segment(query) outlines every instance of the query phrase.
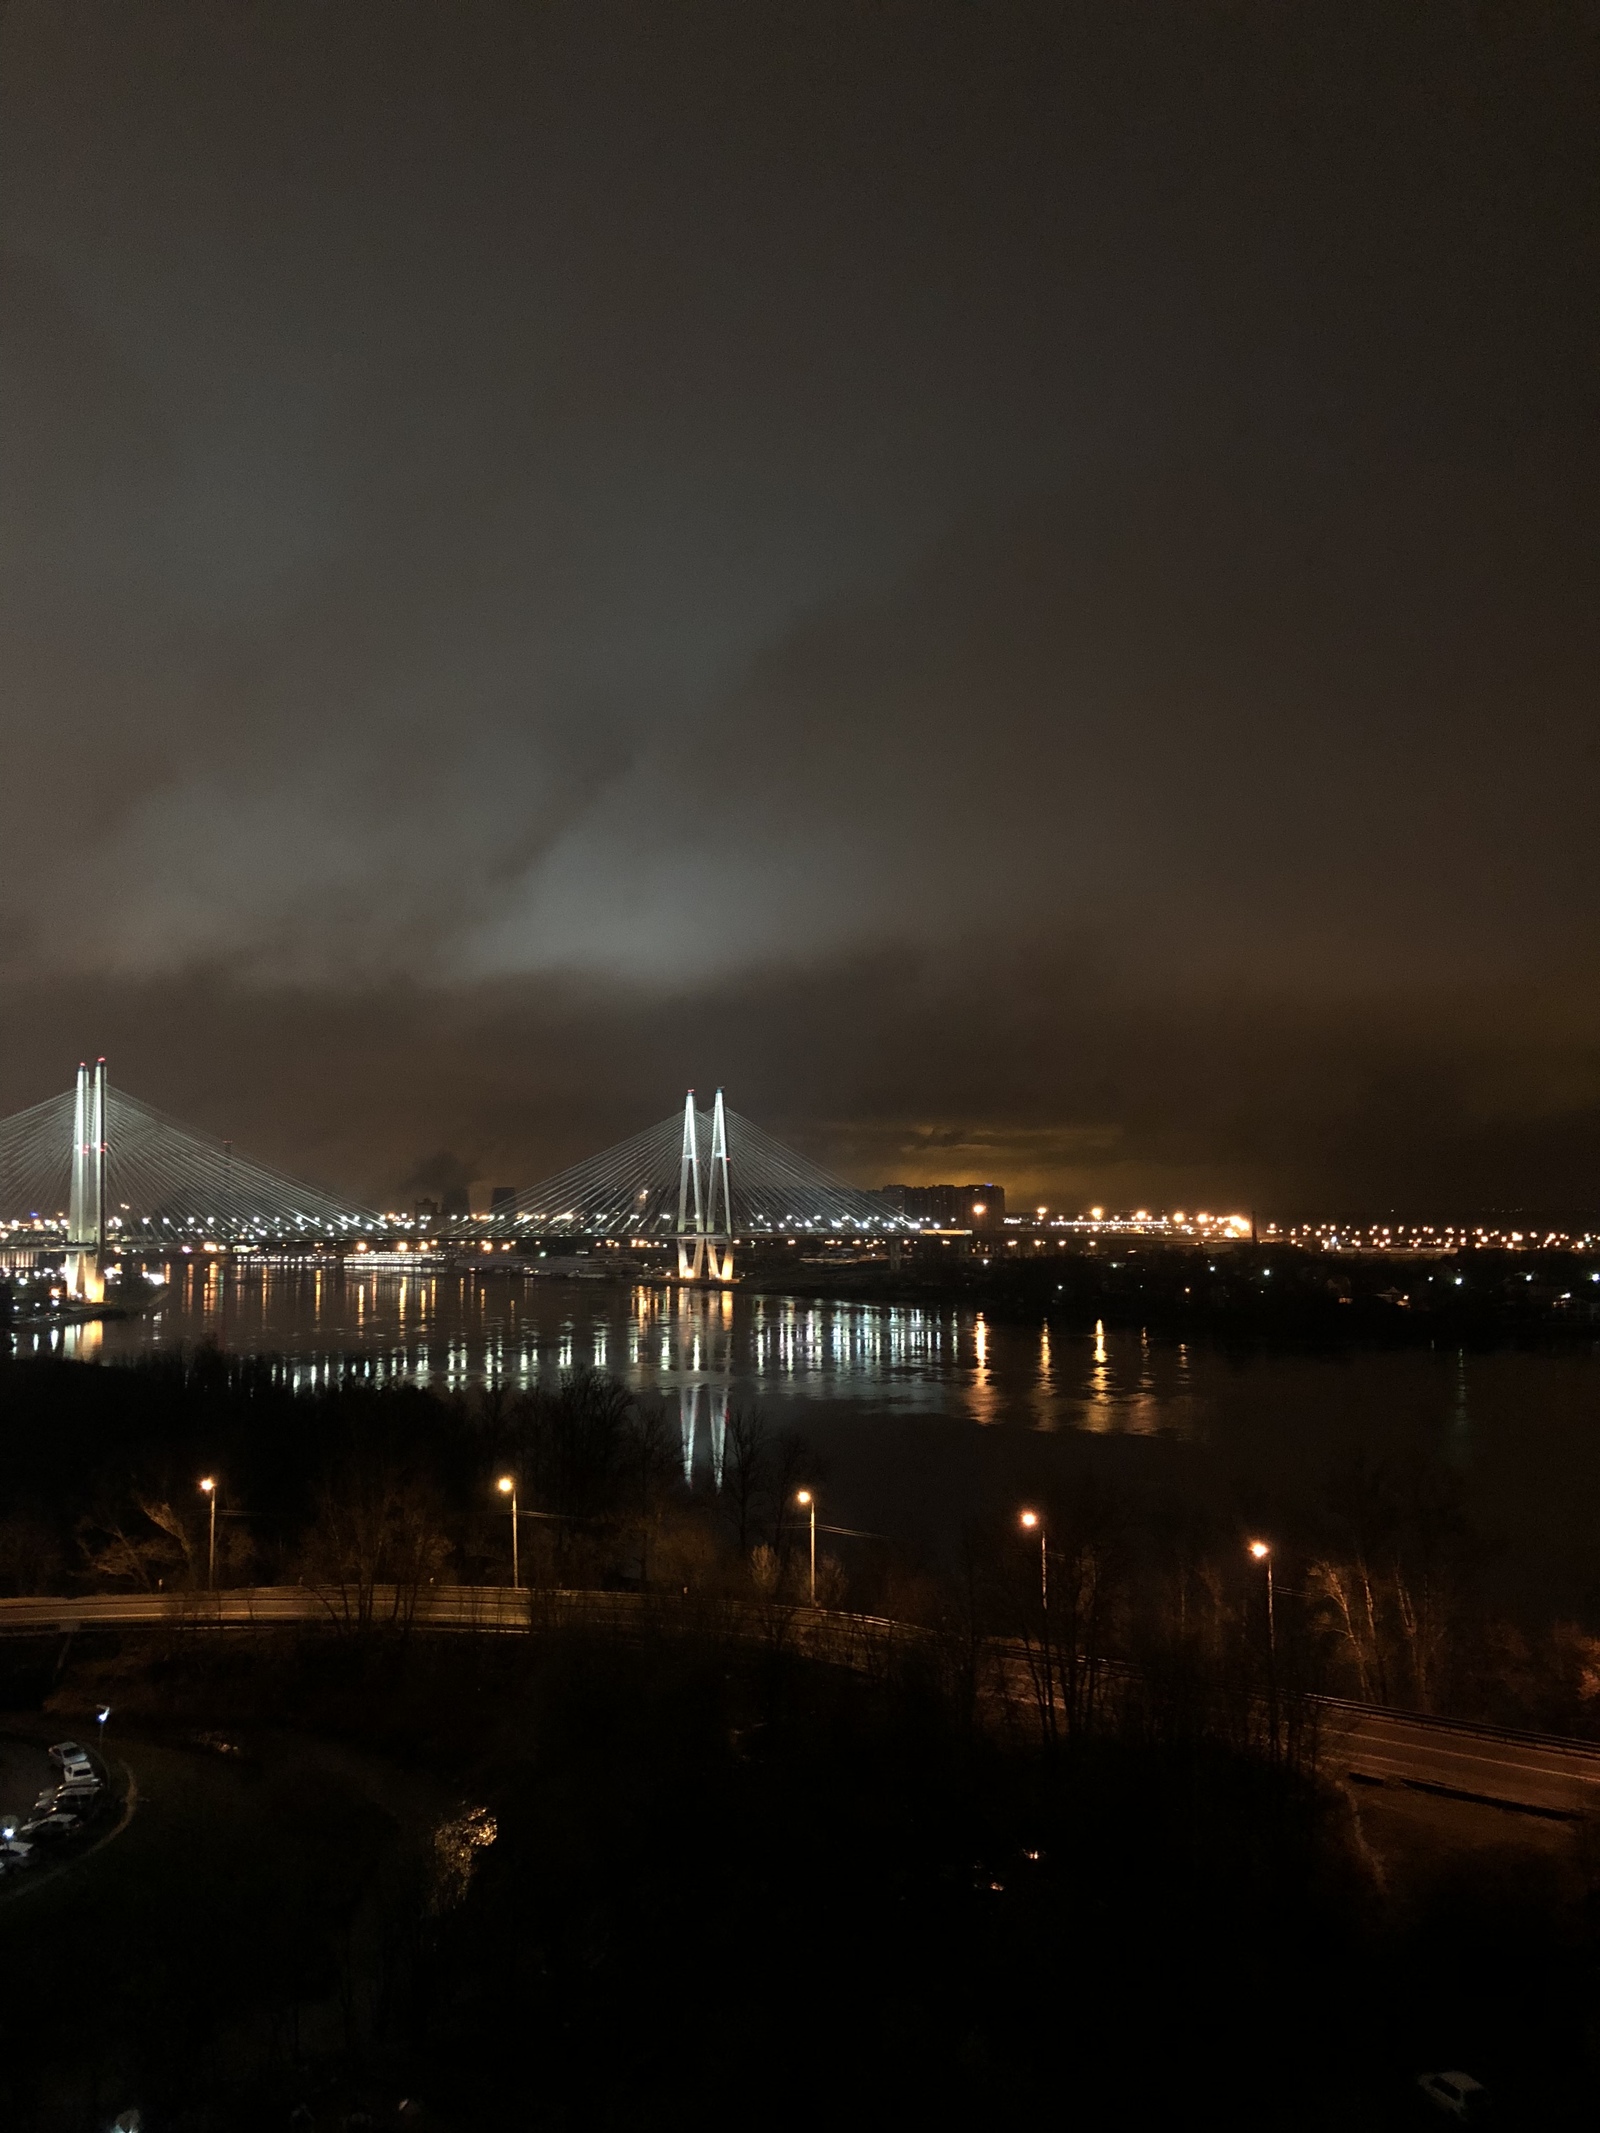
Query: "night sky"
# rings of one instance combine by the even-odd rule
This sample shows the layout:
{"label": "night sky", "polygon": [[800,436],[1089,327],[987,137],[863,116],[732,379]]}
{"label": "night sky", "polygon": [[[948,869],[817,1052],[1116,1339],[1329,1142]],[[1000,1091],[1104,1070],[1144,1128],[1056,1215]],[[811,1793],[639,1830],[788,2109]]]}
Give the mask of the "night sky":
{"label": "night sky", "polygon": [[0,29],[0,442],[0,1110],[55,1093],[83,1052],[110,1054],[114,1082],[269,1159],[385,1204],[485,1174],[522,1184],[672,1110],[692,1081],[859,1181],[991,1177],[1056,1203],[1437,1211],[1600,1205],[1600,720],[1600,16],[1555,5],[773,4],[12,0]]}

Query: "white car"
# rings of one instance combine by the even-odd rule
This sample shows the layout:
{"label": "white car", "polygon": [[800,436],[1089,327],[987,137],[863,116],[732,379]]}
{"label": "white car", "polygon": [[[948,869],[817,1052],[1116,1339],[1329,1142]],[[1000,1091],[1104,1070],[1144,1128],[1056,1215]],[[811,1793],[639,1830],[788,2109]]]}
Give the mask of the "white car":
{"label": "white car", "polygon": [[53,1745],[48,1751],[52,1761],[56,1762],[66,1775],[89,1777],[93,1775],[92,1763],[86,1751],[76,1742],[66,1741]]}
{"label": "white car", "polygon": [[1435,2107],[1465,2122],[1478,2122],[1486,2115],[1490,2101],[1488,2091],[1473,2077],[1458,2070],[1422,2074],[1417,2077],[1417,2087]]}

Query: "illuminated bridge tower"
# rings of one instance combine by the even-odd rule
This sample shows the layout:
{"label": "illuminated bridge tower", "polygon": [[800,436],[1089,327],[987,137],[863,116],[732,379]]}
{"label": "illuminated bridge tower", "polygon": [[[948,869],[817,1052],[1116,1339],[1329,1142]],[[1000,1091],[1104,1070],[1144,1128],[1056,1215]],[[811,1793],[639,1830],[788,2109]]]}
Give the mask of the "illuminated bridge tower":
{"label": "illuminated bridge tower", "polygon": [[97,1303],[104,1300],[105,1285],[102,1261],[105,1239],[105,1179],[107,1146],[106,1063],[102,1057],[91,1071],[86,1063],[79,1064],[74,1103],[67,1250],[68,1291],[75,1299]]}
{"label": "illuminated bridge tower", "polygon": [[699,1151],[698,1118],[692,1089],[686,1094],[677,1214],[678,1278],[682,1281],[709,1281],[728,1285],[734,1278],[734,1238],[727,1128],[723,1091],[717,1090],[712,1119],[711,1146],[703,1179]]}

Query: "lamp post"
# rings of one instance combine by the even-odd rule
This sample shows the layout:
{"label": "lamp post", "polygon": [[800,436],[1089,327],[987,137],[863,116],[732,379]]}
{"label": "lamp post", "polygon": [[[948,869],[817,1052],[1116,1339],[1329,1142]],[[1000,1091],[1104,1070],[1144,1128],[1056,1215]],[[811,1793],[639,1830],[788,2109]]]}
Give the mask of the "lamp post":
{"label": "lamp post", "polygon": [[1020,1515],[1020,1526],[1027,1531],[1038,1530],[1040,1549],[1040,1585],[1042,1610],[1048,1612],[1048,1573],[1047,1530],[1042,1515],[1032,1510],[1024,1510]]}
{"label": "lamp post", "polygon": [[217,1483],[216,1478],[209,1476],[201,1479],[198,1485],[209,1501],[208,1590],[215,1590],[215,1562]]}
{"label": "lamp post", "polygon": [[796,1502],[809,1511],[809,1543],[810,1559],[809,1584],[810,1604],[814,1607],[816,1603],[816,1503],[813,1493],[807,1489],[797,1492]]}
{"label": "lamp post", "polygon": [[1275,1761],[1279,1751],[1279,1717],[1276,1672],[1274,1568],[1271,1545],[1257,1538],[1248,1544],[1249,1555],[1264,1567],[1268,1634],[1268,1692],[1271,1753]]}
{"label": "lamp post", "polygon": [[1039,1540],[1040,1589],[1041,1604],[1040,1648],[1043,1665],[1043,1718],[1046,1743],[1053,1750],[1057,1731],[1055,1673],[1050,1634],[1048,1576],[1048,1541],[1046,1520],[1041,1512],[1026,1508],[1019,1515],[1019,1526],[1027,1533],[1038,1532]]}
{"label": "lamp post", "polygon": [[520,1587],[520,1573],[518,1543],[518,1516],[516,1483],[513,1477],[501,1476],[496,1483],[497,1490],[510,1498],[512,1552],[513,1590]]}

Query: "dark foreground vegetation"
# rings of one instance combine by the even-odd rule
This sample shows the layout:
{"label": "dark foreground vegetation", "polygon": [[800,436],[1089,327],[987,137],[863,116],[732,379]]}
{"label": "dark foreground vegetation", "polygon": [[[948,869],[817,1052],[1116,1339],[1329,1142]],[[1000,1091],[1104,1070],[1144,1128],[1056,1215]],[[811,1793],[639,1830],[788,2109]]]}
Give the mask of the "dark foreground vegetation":
{"label": "dark foreground vegetation", "polygon": [[1158,2127],[1201,2118],[1259,2127],[1410,2124],[1417,2069],[1465,2062],[1499,2089],[1507,2123],[1580,2123],[1599,1940],[1581,1846],[1560,1862],[1479,1860],[1381,1887],[1353,1838],[1347,1805],[1310,1768],[1241,1738],[1200,1674],[1187,1693],[1107,1698],[1093,1727],[1047,1748],[1030,1716],[978,1698],[959,1646],[885,1647],[850,1670],[798,1657],[778,1607],[755,1637],[682,1605],[646,1612],[627,1635],[574,1622],[525,1638],[190,1632],[59,1654],[19,1643],[0,1649],[8,1703],[114,1701],[113,1738],[143,1797],[126,1833],[57,1881],[0,1901],[0,2121],[18,2133],[98,2126],[137,2103],[150,2131],[381,2125],[576,2129],[1054,2122]]}
{"label": "dark foreground vegetation", "polygon": [[[304,1584],[325,1603],[320,1625],[267,1631],[184,1629],[0,1642],[0,1725],[41,1738],[82,1733],[98,1701],[140,1802],[123,1835],[33,1886],[13,1876],[0,1896],[0,2125],[66,2133],[138,2104],[149,2130],[393,2124],[405,2096],[446,2129],[1030,2122],[1161,2125],[1198,2117],[1257,2127],[1409,2123],[1420,2068],[1463,2063],[1500,2091],[1507,2123],[1586,2124],[1600,1984],[1600,1856],[1583,1831],[1556,1830],[1543,1849],[1382,1861],[1319,1755],[1318,1686],[1426,1703],[1489,1701],[1582,1723],[1593,1653],[1579,1630],[1510,1633],[1474,1612],[1471,1538],[1438,1475],[1359,1466],[1333,1477],[1269,1619],[1237,1504],[1117,1494],[1092,1464],[1041,1476],[1050,1608],[1036,1536],[976,1518],[957,1559],[938,1564],[883,1548],[820,1563],[818,1602],[912,1624],[912,1631],[848,1624],[819,1646],[795,1489],[816,1477],[805,1445],[733,1416],[717,1488],[687,1489],[676,1432],[614,1380],[588,1373],[533,1395],[456,1398],[355,1382],[297,1395],[274,1366],[203,1353],[117,1369],[46,1363],[0,1368],[0,1566],[9,1592],[204,1588],[211,1537],[199,1477],[218,1479],[218,1581]],[[437,1635],[414,1626],[428,1582],[506,1583],[510,1527],[497,1475],[521,1487],[532,1635]],[[630,1596],[557,1608],[550,1589]]]}

